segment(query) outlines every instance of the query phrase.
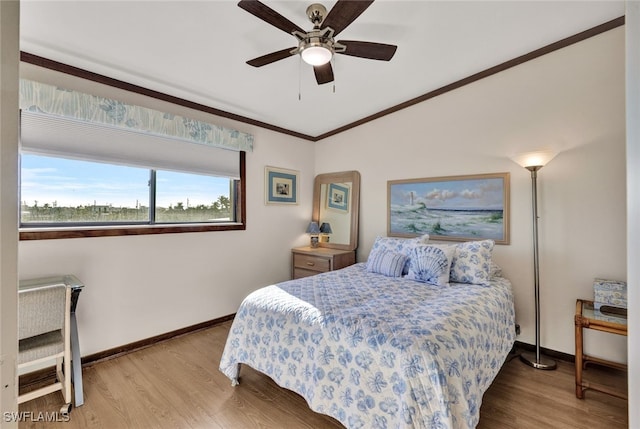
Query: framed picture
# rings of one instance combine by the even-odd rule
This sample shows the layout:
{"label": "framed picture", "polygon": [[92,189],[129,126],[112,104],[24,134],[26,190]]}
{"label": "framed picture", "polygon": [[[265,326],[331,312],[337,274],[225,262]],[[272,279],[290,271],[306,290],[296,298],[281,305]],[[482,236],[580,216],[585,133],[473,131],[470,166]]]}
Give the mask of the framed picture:
{"label": "framed picture", "polygon": [[388,181],[388,217],[387,234],[391,236],[410,237],[429,234],[430,238],[438,240],[462,241],[492,239],[498,244],[509,244],[509,173],[494,173],[489,174],[441,177],[405,180]]}
{"label": "framed picture", "polygon": [[327,208],[347,213],[349,209],[350,187],[347,185],[335,183],[330,183],[327,194]]}
{"label": "framed picture", "polygon": [[290,170],[268,166],[265,166],[265,204],[298,204],[298,179],[299,171]]}

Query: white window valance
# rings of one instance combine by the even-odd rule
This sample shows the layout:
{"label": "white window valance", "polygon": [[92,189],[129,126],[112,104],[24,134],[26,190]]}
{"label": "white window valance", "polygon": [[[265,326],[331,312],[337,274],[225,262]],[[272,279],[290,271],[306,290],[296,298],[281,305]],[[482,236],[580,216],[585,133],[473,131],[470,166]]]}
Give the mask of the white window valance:
{"label": "white window valance", "polygon": [[97,96],[25,79],[20,79],[20,107],[22,111],[43,113],[103,125],[170,138],[227,149],[251,152],[253,148],[253,135],[213,124],[139,106],[127,104],[113,99]]}

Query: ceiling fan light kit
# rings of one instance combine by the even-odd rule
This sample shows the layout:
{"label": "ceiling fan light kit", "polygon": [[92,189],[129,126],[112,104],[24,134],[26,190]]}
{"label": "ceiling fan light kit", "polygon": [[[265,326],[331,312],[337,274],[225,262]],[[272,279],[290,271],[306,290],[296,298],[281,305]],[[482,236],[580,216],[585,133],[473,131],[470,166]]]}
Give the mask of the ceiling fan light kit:
{"label": "ceiling fan light kit", "polygon": [[333,39],[334,30],[328,26],[321,30],[317,29],[304,33],[297,31],[291,33],[299,40],[299,44],[298,48],[291,51],[291,55],[299,54],[306,63],[314,66],[318,66],[326,64],[332,59],[334,53],[341,53],[346,50],[346,46],[336,42]]}
{"label": "ceiling fan light kit", "polygon": [[338,0],[329,13],[323,5],[315,3],[309,6],[306,11],[308,17],[314,27],[311,31],[305,31],[269,7],[257,0],[242,0],[238,3],[239,7],[268,23],[294,36],[298,41],[298,47],[278,51],[250,60],[246,63],[257,68],[294,55],[300,55],[304,62],[313,66],[317,83],[322,84],[334,81],[333,70],[330,63],[334,54],[343,54],[368,59],[389,61],[395,53],[398,46],[371,42],[355,41],[337,41],[333,38],[349,25],[372,4],[374,0]]}
{"label": "ceiling fan light kit", "polygon": [[330,48],[320,43],[316,45],[309,44],[301,49],[301,54],[303,61],[310,65],[315,66],[323,65],[329,62],[332,58],[333,54]]}

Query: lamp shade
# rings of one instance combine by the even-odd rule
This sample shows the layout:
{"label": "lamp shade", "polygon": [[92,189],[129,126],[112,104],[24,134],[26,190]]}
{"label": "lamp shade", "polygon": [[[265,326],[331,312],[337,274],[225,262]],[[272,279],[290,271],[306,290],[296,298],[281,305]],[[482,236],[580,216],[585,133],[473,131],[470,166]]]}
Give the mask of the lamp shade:
{"label": "lamp shade", "polygon": [[510,158],[524,168],[536,166],[541,167],[545,165],[555,157],[557,153],[551,150],[542,150],[538,151],[535,151],[518,154]]}
{"label": "lamp shade", "polygon": [[326,223],[322,223],[320,227],[320,232],[327,234],[331,234],[332,232],[332,230],[330,224],[325,222]]}
{"label": "lamp shade", "polygon": [[313,221],[311,222],[310,222],[306,231],[306,233],[311,234],[318,234],[321,232],[317,222]]}

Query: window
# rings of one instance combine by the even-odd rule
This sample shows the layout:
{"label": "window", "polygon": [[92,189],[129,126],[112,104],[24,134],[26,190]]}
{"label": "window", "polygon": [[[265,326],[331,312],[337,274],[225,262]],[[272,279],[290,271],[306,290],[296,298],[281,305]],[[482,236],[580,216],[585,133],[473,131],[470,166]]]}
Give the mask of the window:
{"label": "window", "polygon": [[165,171],[156,171],[156,194],[155,215],[156,223],[167,223],[176,222],[180,223],[199,222],[224,222],[235,221],[235,214],[233,210],[235,197],[233,193],[233,180],[217,177]]}
{"label": "window", "polygon": [[24,153],[21,156],[21,206],[20,217],[21,227],[111,225],[146,224],[235,222],[236,216],[234,209],[234,179],[223,177],[150,169]]}
{"label": "window", "polygon": [[20,174],[20,227],[67,224],[65,225],[124,223],[146,223],[150,221],[149,212],[149,186],[150,172],[146,169],[28,154],[22,154]]}
{"label": "window", "polygon": [[23,111],[21,117],[20,240],[190,232],[245,229],[245,153],[114,127],[91,124],[80,121]]}

